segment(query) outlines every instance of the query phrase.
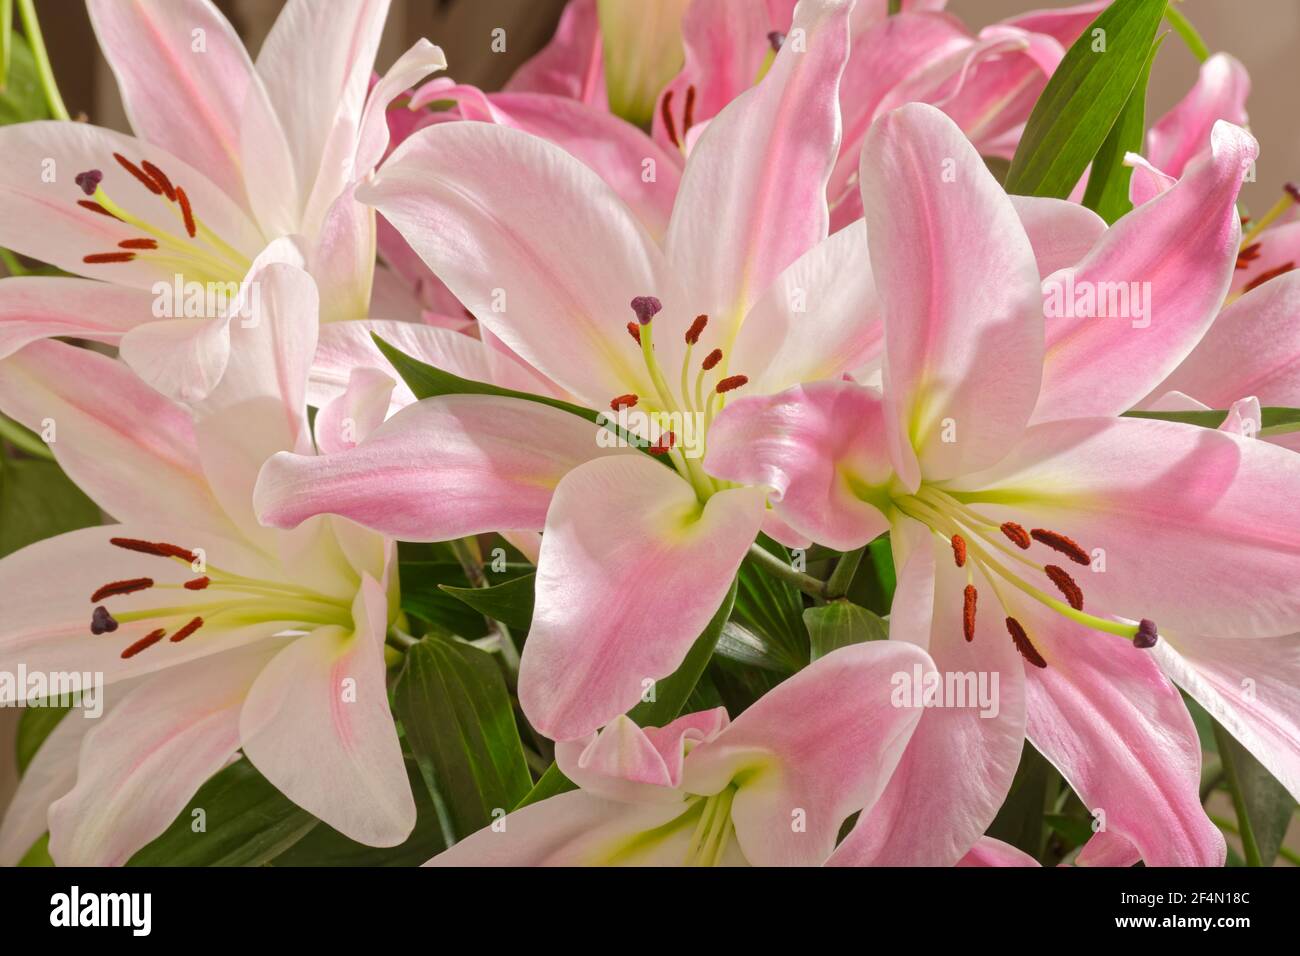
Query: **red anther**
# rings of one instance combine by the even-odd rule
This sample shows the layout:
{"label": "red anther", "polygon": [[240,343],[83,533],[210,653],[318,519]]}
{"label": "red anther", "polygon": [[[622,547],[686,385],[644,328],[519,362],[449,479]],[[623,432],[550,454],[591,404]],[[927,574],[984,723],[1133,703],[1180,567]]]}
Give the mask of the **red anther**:
{"label": "red anther", "polygon": [[127,171],[155,195],[163,195],[163,188],[140,168],[119,153],[113,153],[113,158]]}
{"label": "red anther", "polygon": [[1244,269],[1248,267],[1249,263],[1259,257],[1261,253],[1261,245],[1258,241],[1241,249],[1238,254],[1235,267],[1237,269]]}
{"label": "red anther", "polygon": [[170,641],[174,643],[180,642],[191,635],[201,627],[205,621],[200,617],[195,617],[172,635]]}
{"label": "red anther", "polygon": [[639,400],[637,395],[632,393],[622,395],[618,396],[611,400],[610,405],[611,410],[617,411],[623,408],[628,408],[636,406]]}
{"label": "red anther", "polygon": [[1080,587],[1063,568],[1053,565],[1045,565],[1044,570],[1049,578],[1063,594],[1072,608],[1076,610],[1082,610],[1084,605],[1083,593]]}
{"label": "red anther", "polygon": [[152,542],[131,538],[115,537],[110,539],[110,544],[126,550],[163,557],[174,557],[181,558],[191,563],[197,560],[197,556],[191,551],[172,544],[161,542]]}
{"label": "red anther", "polygon": [[1243,293],[1251,291],[1266,282],[1278,276],[1291,271],[1296,267],[1294,262],[1289,261],[1273,269],[1265,271],[1257,276],[1244,286],[1242,290]]}
{"label": "red anther", "polygon": [[682,132],[684,136],[693,124],[693,113],[696,95],[696,90],[694,85],[687,85],[683,115]]}
{"label": "red anther", "polygon": [[629,322],[627,325],[627,329],[632,338],[633,338],[639,346],[641,342],[639,325],[635,322]]}
{"label": "red anther", "polygon": [[664,94],[661,103],[661,118],[663,122],[667,136],[674,146],[680,149],[681,144],[678,138],[671,110],[671,103],[673,95],[673,90],[667,90]]}
{"label": "red anther", "polygon": [[135,642],[122,651],[121,656],[122,659],[127,659],[132,657],[155,644],[165,636],[165,629],[160,628],[152,631],[144,637]]}
{"label": "red anther", "polygon": [[83,208],[120,221],[117,216],[110,212],[98,203],[90,200],[78,200],[76,204]]}
{"label": "red anther", "polygon": [[741,387],[748,383],[748,377],[744,375],[733,375],[720,380],[715,387],[715,391],[719,394],[723,394]]}
{"label": "red anther", "polygon": [[675,434],[671,431],[665,431],[660,436],[648,449],[651,454],[658,455],[666,454],[674,447],[676,439]]}
{"label": "red anther", "polygon": [[708,315],[702,314],[695,317],[690,327],[685,334],[685,340],[687,344],[692,345],[697,344],[700,337],[708,322]]}
{"label": "red anther", "polygon": [[118,243],[119,248],[126,249],[152,250],[158,248],[156,240],[148,238],[136,238],[124,240]]}
{"label": "red anther", "polygon": [[1016,647],[1024,659],[1033,665],[1040,668],[1046,668],[1047,664],[1041,655],[1031,642],[1023,626],[1014,617],[1006,617],[1006,625]]}
{"label": "red anther", "polygon": [[184,190],[179,185],[176,189],[176,197],[181,209],[187,234],[192,238],[196,236],[196,227],[189,199]]}
{"label": "red anther", "polygon": [[1087,566],[1091,564],[1091,559],[1087,552],[1072,539],[1060,533],[1041,528],[1031,530],[1030,534],[1036,540],[1065,555],[1078,564]]}
{"label": "red anther", "polygon": [[958,568],[965,566],[967,555],[967,545],[963,537],[958,534],[954,534],[951,539],[951,544],[953,552],[955,563]]}
{"label": "red anther", "polygon": [[1015,522],[1007,521],[1000,526],[1000,530],[1015,544],[1022,549],[1028,550],[1031,545],[1031,539],[1028,533],[1022,526]]}
{"label": "red anther", "polygon": [[83,263],[90,264],[99,264],[122,263],[131,261],[135,258],[135,254],[131,252],[115,252],[113,253],[92,254],[83,257]]}
{"label": "red anther", "polygon": [[155,182],[159,186],[170,201],[175,201],[177,197],[176,191],[169,179],[161,169],[146,160],[142,160],[141,167]]}
{"label": "red anther", "polygon": [[198,578],[187,581],[182,585],[186,589],[194,591],[205,589],[210,585],[210,577],[203,576]]}
{"label": "red anther", "polygon": [[964,590],[963,617],[963,634],[967,642],[973,641],[975,631],[976,611],[978,595],[976,589],[973,585],[967,584]]}
{"label": "red anther", "polygon": [[92,603],[96,603],[110,596],[126,594],[150,588],[154,585],[153,579],[146,577],[124,580],[107,583],[94,592],[90,599]]}
{"label": "red anther", "polygon": [[712,369],[722,360],[723,354],[721,349],[715,348],[706,356],[702,362],[702,368],[707,371]]}

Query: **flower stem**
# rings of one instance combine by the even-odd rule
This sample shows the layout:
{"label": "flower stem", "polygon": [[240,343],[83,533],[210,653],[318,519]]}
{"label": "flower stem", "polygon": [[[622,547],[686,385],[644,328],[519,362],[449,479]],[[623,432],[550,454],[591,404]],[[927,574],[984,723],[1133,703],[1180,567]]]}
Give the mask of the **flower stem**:
{"label": "flower stem", "polygon": [[70,118],[59,91],[48,56],[32,0],[18,0],[18,8],[25,37],[33,55],[42,89],[51,114],[54,118],[66,121]]}
{"label": "flower stem", "polygon": [[795,570],[786,563],[757,544],[750,544],[749,556],[768,573],[786,581],[803,592],[817,598],[825,599],[827,587],[826,583],[810,575]]}
{"label": "flower stem", "polygon": [[1174,3],[1170,3],[1166,8],[1165,17],[1170,26],[1177,32],[1194,56],[1201,62],[1206,61],[1210,55],[1209,50],[1199,33],[1183,13],[1177,9]]}
{"label": "flower stem", "polygon": [[835,599],[843,596],[847,593],[866,550],[865,546],[852,551],[843,553],[825,584],[825,596],[829,599]]}
{"label": "flower stem", "polygon": [[[485,588],[491,586],[483,571],[481,553],[476,539],[471,537],[450,541],[451,546],[463,568],[471,585],[476,588]],[[507,627],[501,622],[488,618],[488,623],[493,630],[497,639],[497,646],[511,683],[517,678],[520,664],[520,656]]]}
{"label": "flower stem", "polygon": [[1238,823],[1238,832],[1242,845],[1246,866],[1251,867],[1259,867],[1263,865],[1258,845],[1242,792],[1235,764],[1232,758],[1232,748],[1234,741],[1219,723],[1215,720],[1213,727],[1218,752],[1220,756],[1227,786],[1232,799]]}

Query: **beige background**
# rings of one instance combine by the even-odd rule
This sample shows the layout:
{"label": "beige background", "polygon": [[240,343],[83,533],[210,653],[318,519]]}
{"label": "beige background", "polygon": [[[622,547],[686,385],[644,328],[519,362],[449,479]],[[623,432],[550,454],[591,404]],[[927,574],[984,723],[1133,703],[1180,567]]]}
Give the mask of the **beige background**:
{"label": "beige background", "polygon": [[[1252,130],[1262,144],[1256,182],[1245,186],[1242,196],[1244,208],[1261,211],[1273,203],[1286,180],[1300,180],[1300,0],[1185,0],[1182,7],[1213,51],[1229,51],[1245,63],[1253,78],[1253,90],[1249,105]],[[563,0],[394,0],[380,55],[382,69],[414,41],[424,35],[447,50],[450,76],[491,89],[500,85],[520,63],[550,37]],[[126,130],[125,117],[107,66],[95,46],[84,6],[76,0],[38,0],[38,7],[63,95],[71,113],[83,112],[97,124]],[[1169,36],[1154,67],[1148,99],[1148,122],[1177,102],[1195,80],[1198,65],[1176,35]],[[217,0],[254,50],[281,8],[280,0]],[[1038,6],[1061,6],[1065,3],[1034,3],[1021,0],[950,0],[949,9],[974,29]],[[16,780],[12,741],[18,711],[0,709],[0,808],[7,803]],[[497,27],[507,28],[507,51],[495,54],[489,50],[490,32]],[[1216,799],[1213,812],[1232,819],[1231,806]],[[1300,827],[1292,825],[1290,846],[1300,846]]]}

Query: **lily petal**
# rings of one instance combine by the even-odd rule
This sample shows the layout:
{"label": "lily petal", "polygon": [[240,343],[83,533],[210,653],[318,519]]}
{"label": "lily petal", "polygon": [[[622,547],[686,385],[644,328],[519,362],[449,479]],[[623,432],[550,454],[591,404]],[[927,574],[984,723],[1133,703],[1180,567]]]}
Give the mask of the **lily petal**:
{"label": "lily petal", "polygon": [[519,67],[505,86],[505,91],[548,94],[565,97],[602,109],[607,109],[601,36],[595,0],[572,0],[565,5],[552,40],[539,52]]}
{"label": "lily petal", "polygon": [[1250,79],[1245,67],[1235,58],[1225,53],[1215,53],[1200,65],[1198,79],[1186,96],[1148,130],[1146,156],[1153,165],[1173,177],[1180,177],[1189,162],[1209,145],[1213,128],[1218,121],[1223,120],[1240,127],[1246,127],[1249,121],[1245,103],[1250,91]]}
{"label": "lily petal", "polygon": [[1032,857],[1020,850],[1004,842],[984,835],[970,851],[954,865],[961,867],[1033,867],[1042,865]]}
{"label": "lily petal", "polygon": [[42,338],[65,336],[118,344],[124,334],[136,326],[151,319],[154,296],[141,290],[71,277],[23,276],[0,279],[0,359],[7,357],[29,343]]}
{"label": "lily petal", "polygon": [[1106,222],[1093,211],[1077,203],[1047,197],[1011,196],[1011,200],[1029,239],[1037,262],[1040,276],[1045,278],[1059,269],[1075,265],[1089,253],[1107,230]]}
{"label": "lily petal", "polygon": [[383,422],[388,411],[395,383],[392,377],[377,369],[362,367],[353,369],[346,392],[319,410],[314,423],[317,448],[324,454],[332,454],[351,449]]}

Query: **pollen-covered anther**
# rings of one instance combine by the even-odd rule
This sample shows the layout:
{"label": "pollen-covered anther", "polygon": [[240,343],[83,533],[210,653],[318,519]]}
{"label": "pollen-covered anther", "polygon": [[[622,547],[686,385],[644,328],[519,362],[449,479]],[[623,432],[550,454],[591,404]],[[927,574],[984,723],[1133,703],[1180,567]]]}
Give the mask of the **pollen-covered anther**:
{"label": "pollen-covered anther", "polygon": [[1007,521],[1000,526],[1000,529],[1006,537],[1023,550],[1029,549],[1031,545],[1031,539],[1029,534],[1022,526],[1015,522]]}
{"label": "pollen-covered anther", "polygon": [[953,534],[951,540],[951,544],[956,566],[960,568],[965,566],[967,555],[967,545],[965,539],[959,534]]}
{"label": "pollen-covered anther", "polygon": [[194,218],[190,202],[187,195],[183,189],[179,186],[175,188],[176,195],[176,199],[181,209],[184,223],[187,233],[190,238],[194,238],[197,233],[196,222]]}
{"label": "pollen-covered anther", "polygon": [[1158,630],[1156,624],[1148,619],[1142,619],[1139,623],[1138,629],[1133,641],[1135,647],[1141,649],[1149,649],[1155,646],[1158,641]]}
{"label": "pollen-covered anther", "polygon": [[1255,242],[1241,249],[1238,254],[1235,267],[1237,269],[1244,269],[1248,267],[1249,263],[1258,258],[1261,253],[1261,243]]}
{"label": "pollen-covered anther", "polygon": [[689,345],[694,345],[698,343],[700,337],[708,322],[708,316],[704,314],[696,316],[691,325],[685,334],[685,342]]}
{"label": "pollen-covered anther", "polygon": [[1264,271],[1255,277],[1242,288],[1242,294],[1249,292],[1268,281],[1291,271],[1295,268],[1295,262],[1288,261],[1272,269]]}
{"label": "pollen-covered anther", "polygon": [[121,221],[117,216],[110,212],[98,203],[90,200],[78,200],[77,205],[90,211]]}
{"label": "pollen-covered anther", "polygon": [[131,252],[116,252],[112,253],[100,253],[87,255],[83,257],[83,263],[88,264],[101,264],[122,263],[129,262],[135,259],[135,253]]}
{"label": "pollen-covered anther", "polygon": [[649,324],[655,315],[662,311],[662,303],[655,296],[638,296],[631,299],[630,306],[637,317],[639,324],[644,326]]}
{"label": "pollen-covered anther", "polygon": [[649,446],[648,450],[651,454],[658,455],[666,454],[674,447],[676,440],[675,434],[671,431],[667,431],[662,433],[656,441]]}
{"label": "pollen-covered anther", "polygon": [[146,160],[142,160],[141,166],[145,173],[149,175],[160,188],[170,201],[175,201],[177,197],[176,189],[163,171],[153,164]]}
{"label": "pollen-covered anther", "polygon": [[110,538],[110,544],[122,549],[156,556],[180,558],[192,563],[197,559],[197,555],[187,549],[165,542],[152,542],[138,539],[119,537]]}
{"label": "pollen-covered anther", "polygon": [[611,410],[615,411],[636,406],[639,400],[637,395],[633,393],[629,393],[623,395],[617,396],[611,400],[610,405]]}
{"label": "pollen-covered anther", "polygon": [[97,169],[92,169],[79,173],[74,177],[74,181],[86,196],[93,196],[103,178],[103,174],[101,170]]}
{"label": "pollen-covered anther", "polygon": [[178,630],[171,636],[170,641],[174,643],[178,643],[191,635],[201,627],[204,622],[202,618],[196,616]]}
{"label": "pollen-covered anther", "polygon": [[116,631],[119,625],[105,607],[97,606],[92,613],[92,619],[90,627],[91,633],[95,635]]}
{"label": "pollen-covered anther", "polygon": [[211,583],[210,578],[206,576],[197,578],[184,582],[183,587],[188,590],[194,591],[206,589]]}
{"label": "pollen-covered anther", "polygon": [[96,603],[108,597],[132,593],[150,588],[154,585],[153,579],[146,577],[111,582],[104,585],[94,592],[90,599],[91,603]]}
{"label": "pollen-covered anther", "polygon": [[131,250],[153,250],[159,248],[156,240],[149,238],[135,238],[120,241],[118,244],[119,248]]}
{"label": "pollen-covered anther", "polygon": [[639,325],[635,322],[629,322],[627,325],[627,329],[630,335],[637,344],[640,345],[641,339]]}
{"label": "pollen-covered anther", "polygon": [[138,166],[119,153],[113,153],[113,158],[128,172],[151,192],[156,195],[163,195],[163,189],[158,183]]}
{"label": "pollen-covered anther", "polygon": [[703,360],[701,364],[703,369],[707,371],[711,370],[716,367],[723,357],[722,349],[714,348]]}
{"label": "pollen-covered anther", "polygon": [[1038,668],[1046,668],[1047,663],[1030,640],[1025,630],[1018,620],[1013,617],[1006,617],[1006,626],[1017,649],[1025,660]]}
{"label": "pollen-covered anther", "polygon": [[748,381],[748,377],[744,375],[734,375],[723,378],[719,381],[715,387],[715,391],[719,394],[724,394],[744,386]]}
{"label": "pollen-covered anther", "polygon": [[1054,565],[1045,565],[1044,570],[1049,578],[1063,594],[1072,608],[1076,610],[1082,610],[1084,605],[1082,590],[1067,572],[1061,567]]}
{"label": "pollen-covered anther", "polygon": [[128,659],[134,656],[157,643],[165,636],[165,629],[160,628],[150,632],[150,633],[135,642],[122,651],[120,655],[122,659]]}
{"label": "pollen-covered anther", "polygon": [[1046,529],[1032,529],[1030,533],[1034,539],[1063,554],[1076,563],[1087,566],[1091,564],[1091,559],[1087,552],[1072,539],[1062,534]]}
{"label": "pollen-covered anther", "polygon": [[674,90],[666,90],[660,104],[661,119],[667,135],[673,146],[680,148],[681,144],[677,134],[671,108],[672,99],[674,94]]}
{"label": "pollen-covered anther", "polygon": [[693,114],[696,97],[696,87],[692,84],[687,86],[685,93],[685,101],[683,111],[683,115],[682,134],[685,135],[693,125]]}
{"label": "pollen-covered anther", "polygon": [[963,615],[963,631],[964,637],[967,642],[973,641],[975,631],[976,613],[978,597],[977,589],[973,585],[967,584],[964,590]]}

